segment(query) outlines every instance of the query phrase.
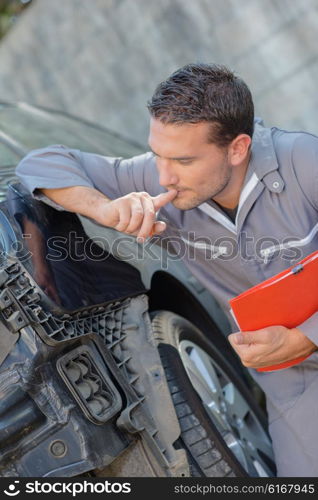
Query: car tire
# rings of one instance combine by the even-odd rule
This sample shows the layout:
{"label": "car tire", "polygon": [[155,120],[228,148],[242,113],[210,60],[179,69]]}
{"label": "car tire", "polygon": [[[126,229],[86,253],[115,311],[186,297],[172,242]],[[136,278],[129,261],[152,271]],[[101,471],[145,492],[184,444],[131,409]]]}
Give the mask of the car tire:
{"label": "car tire", "polygon": [[[275,469],[270,441],[266,429],[266,419],[249,393],[248,389],[232,368],[200,330],[187,320],[169,311],[157,311],[151,313],[153,330],[169,388],[181,429],[180,437],[175,446],[185,449],[189,458],[191,476],[223,477],[230,476],[246,477],[275,476]],[[211,378],[210,393],[209,386],[201,376],[200,370],[207,374],[207,379]],[[232,395],[237,403],[238,408],[230,404],[228,400]],[[240,422],[234,412],[242,413]],[[213,391],[214,383],[220,391]]]}

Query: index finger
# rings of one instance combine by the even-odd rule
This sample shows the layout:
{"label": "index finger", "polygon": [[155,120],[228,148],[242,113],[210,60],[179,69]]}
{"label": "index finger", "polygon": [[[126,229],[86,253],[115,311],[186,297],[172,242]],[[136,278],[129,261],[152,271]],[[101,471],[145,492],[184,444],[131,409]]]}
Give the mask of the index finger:
{"label": "index finger", "polygon": [[152,197],[153,203],[156,211],[165,205],[170,202],[175,198],[177,194],[177,190],[173,189],[170,190],[164,193],[162,193],[154,197]]}
{"label": "index finger", "polygon": [[153,231],[153,228],[156,217],[156,214],[154,206],[153,200],[148,198],[143,198],[142,197],[141,202],[143,206],[144,214],[144,218],[137,236],[138,239],[144,239],[149,236],[150,236]]}

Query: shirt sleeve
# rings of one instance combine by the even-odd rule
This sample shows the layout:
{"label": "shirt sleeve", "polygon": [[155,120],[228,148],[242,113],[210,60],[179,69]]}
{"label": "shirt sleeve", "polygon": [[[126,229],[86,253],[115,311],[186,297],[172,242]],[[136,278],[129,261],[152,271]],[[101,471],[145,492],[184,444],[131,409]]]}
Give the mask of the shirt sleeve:
{"label": "shirt sleeve", "polygon": [[294,143],[292,153],[292,160],[294,171],[300,186],[304,194],[312,205],[318,212],[318,137],[308,133],[300,133]]}
{"label": "shirt sleeve", "polygon": [[94,187],[111,199],[115,199],[131,192],[145,191],[154,196],[164,191],[159,184],[154,155],[150,152],[129,159],[115,158],[74,150],[62,145],[54,145],[43,149],[33,150],[24,157],[16,168],[16,173],[21,182],[35,198],[43,200],[57,208],[62,208],[50,201],[38,190],[42,188],[60,188],[76,186]]}
{"label": "shirt sleeve", "polygon": [[316,345],[318,346],[318,312],[316,312],[306,320],[300,325],[298,325],[298,327],[302,332],[305,335]]}
{"label": "shirt sleeve", "polygon": [[[304,194],[316,210],[318,211],[318,137],[308,133],[300,133],[295,142],[292,155],[293,165],[295,174]],[[300,325],[298,327],[314,344],[318,346],[318,312],[311,316]]]}

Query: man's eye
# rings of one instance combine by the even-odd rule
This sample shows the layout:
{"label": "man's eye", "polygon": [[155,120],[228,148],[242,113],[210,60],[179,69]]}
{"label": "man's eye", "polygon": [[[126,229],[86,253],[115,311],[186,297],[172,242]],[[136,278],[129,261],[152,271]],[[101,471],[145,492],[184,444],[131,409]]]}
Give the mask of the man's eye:
{"label": "man's eye", "polygon": [[183,159],[177,161],[182,165],[189,165],[194,161],[192,160],[181,160]]}

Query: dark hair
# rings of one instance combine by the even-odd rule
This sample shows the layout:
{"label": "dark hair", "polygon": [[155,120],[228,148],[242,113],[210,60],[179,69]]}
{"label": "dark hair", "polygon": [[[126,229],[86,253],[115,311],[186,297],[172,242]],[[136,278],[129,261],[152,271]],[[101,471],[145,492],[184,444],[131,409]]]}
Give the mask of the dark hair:
{"label": "dark hair", "polygon": [[169,78],[158,85],[151,99],[147,104],[151,116],[167,124],[197,123],[202,121],[211,122],[212,126],[208,140],[222,147],[227,146],[234,138],[243,133],[253,137],[254,107],[251,93],[245,82],[223,65],[198,63],[200,64],[189,64],[175,71]]}

